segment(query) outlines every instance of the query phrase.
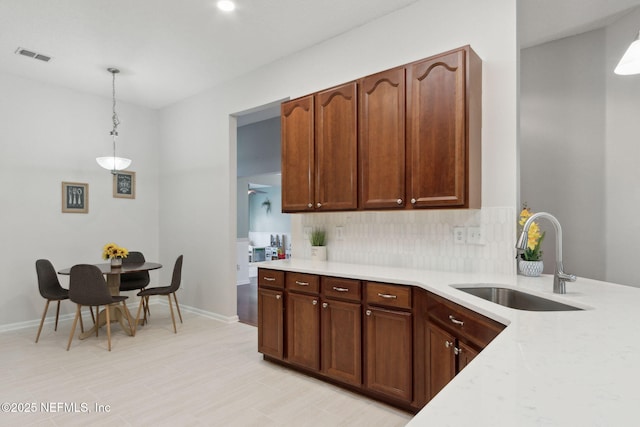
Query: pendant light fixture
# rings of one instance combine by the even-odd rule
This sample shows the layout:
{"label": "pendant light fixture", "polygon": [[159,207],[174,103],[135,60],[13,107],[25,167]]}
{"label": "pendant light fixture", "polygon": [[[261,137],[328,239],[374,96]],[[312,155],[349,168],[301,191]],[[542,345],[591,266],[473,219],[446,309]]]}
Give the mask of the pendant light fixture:
{"label": "pendant light fixture", "polygon": [[98,164],[105,169],[110,170],[113,175],[116,171],[126,169],[131,163],[131,159],[119,157],[116,156],[116,139],[118,135],[117,128],[120,123],[116,111],[115,82],[115,77],[120,71],[115,68],[109,68],[106,70],[112,74],[112,79],[113,113],[112,117],[113,127],[110,133],[112,137],[113,147],[113,156],[100,157],[96,158]]}
{"label": "pendant light fixture", "polygon": [[614,73],[620,75],[627,75],[640,74],[640,32],[635,39],[630,45],[614,70]]}

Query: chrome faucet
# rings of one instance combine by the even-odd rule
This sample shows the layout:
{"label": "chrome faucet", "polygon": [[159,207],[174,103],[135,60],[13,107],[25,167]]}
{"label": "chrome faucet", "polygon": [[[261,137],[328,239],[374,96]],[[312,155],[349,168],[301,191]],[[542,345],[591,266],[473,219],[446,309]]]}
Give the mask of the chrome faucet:
{"label": "chrome faucet", "polygon": [[563,269],[562,254],[562,230],[559,221],[552,215],[546,212],[538,212],[530,216],[525,223],[523,227],[523,230],[516,244],[516,249],[521,250],[525,250],[527,246],[529,229],[532,223],[538,218],[547,218],[553,225],[555,230],[556,252],[556,267],[554,276],[553,293],[564,294],[566,293],[566,281],[573,282],[577,280],[575,275],[564,273]]}

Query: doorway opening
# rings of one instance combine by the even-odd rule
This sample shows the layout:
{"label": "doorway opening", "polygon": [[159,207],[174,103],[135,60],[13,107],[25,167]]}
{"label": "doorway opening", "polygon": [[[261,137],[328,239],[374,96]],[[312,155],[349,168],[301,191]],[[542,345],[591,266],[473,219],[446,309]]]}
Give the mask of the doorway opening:
{"label": "doorway opening", "polygon": [[289,214],[282,214],[281,193],[281,155],[280,108],[281,100],[273,103],[235,114],[237,130],[237,311],[240,322],[257,325],[257,262],[286,257],[290,252],[291,221]]}

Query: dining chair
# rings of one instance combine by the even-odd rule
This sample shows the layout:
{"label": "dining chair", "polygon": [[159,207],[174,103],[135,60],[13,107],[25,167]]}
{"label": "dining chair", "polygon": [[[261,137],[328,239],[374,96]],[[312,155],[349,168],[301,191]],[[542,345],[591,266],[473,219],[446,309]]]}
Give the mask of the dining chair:
{"label": "dining chair", "polygon": [[146,288],[137,294],[141,299],[134,324],[133,334],[134,336],[139,321],[141,309],[142,309],[144,299],[154,295],[166,295],[168,299],[172,321],[173,323],[174,333],[177,333],[171,298],[173,296],[180,320],[183,324],[182,318],[177,299],[176,293],[181,283],[181,275],[183,260],[183,255],[179,255],[174,266],[171,284],[169,286],[161,287]]}
{"label": "dining chair", "polygon": [[[150,281],[150,276],[148,271],[142,271],[138,272],[133,272],[120,275],[120,292],[135,291],[141,291],[149,285]],[[133,251],[129,251],[128,256],[123,259],[123,264],[141,264],[146,261],[144,256],[141,252]],[[147,314],[149,314],[148,300],[145,300],[143,307],[145,311],[145,320]]]}
{"label": "dining chair", "polygon": [[39,291],[42,297],[46,299],[46,303],[37,334],[35,342],[37,343],[42,330],[44,321],[51,301],[56,301],[57,303],[55,323],[54,331],[57,331],[60,307],[60,301],[69,299],[68,290],[63,288],[60,284],[55,270],[51,262],[46,259],[39,259],[35,262],[39,289]]}
{"label": "dining chair", "polygon": [[[68,342],[67,351],[69,350],[73,337],[78,319],[81,318],[81,306],[94,306],[98,307],[97,314],[100,306],[105,306],[105,310],[108,342],[108,350],[111,351],[111,333],[110,322],[111,324],[109,305],[122,303],[131,330],[132,321],[127,310],[125,300],[129,297],[125,296],[112,296],[109,291],[106,281],[100,269],[96,265],[83,264],[73,265],[70,271],[69,292],[69,299],[73,302],[77,304],[76,316],[75,316]],[[97,335],[99,327],[96,327],[96,335]]]}

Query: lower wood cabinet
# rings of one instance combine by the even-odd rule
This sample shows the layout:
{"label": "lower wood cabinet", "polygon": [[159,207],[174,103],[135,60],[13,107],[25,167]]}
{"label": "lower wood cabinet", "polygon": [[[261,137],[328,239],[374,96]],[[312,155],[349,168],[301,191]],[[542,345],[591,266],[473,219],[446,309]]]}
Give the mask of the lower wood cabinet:
{"label": "lower wood cabinet", "polygon": [[366,311],[366,335],[365,354],[366,374],[365,385],[368,389],[408,402],[412,401],[413,379],[412,363],[413,359],[412,348],[412,313],[375,307],[368,307]]}
{"label": "lower wood cabinet", "polygon": [[416,413],[480,352],[505,327],[499,323],[420,288],[408,286],[264,269],[258,271],[258,350],[268,360],[282,364]]}
{"label": "lower wood cabinet", "polygon": [[283,292],[275,290],[258,288],[258,351],[264,354],[281,359],[284,357],[284,341],[283,337],[284,331],[283,296]]}
{"label": "lower wood cabinet", "polygon": [[425,292],[425,312],[423,316],[425,339],[425,365],[423,381],[425,382],[426,401],[432,399],[456,375],[472,361],[484,347],[504,329],[503,325],[441,297]]}
{"label": "lower wood cabinet", "polygon": [[307,295],[290,292],[287,296],[287,325],[286,329],[287,345],[287,354],[286,359],[291,363],[314,370],[320,370],[320,320],[319,297],[314,295]]}
{"label": "lower wood cabinet", "polygon": [[326,299],[322,303],[321,317],[322,373],[329,377],[357,387],[362,385],[362,369],[361,365],[362,347],[361,304],[357,303]]}

